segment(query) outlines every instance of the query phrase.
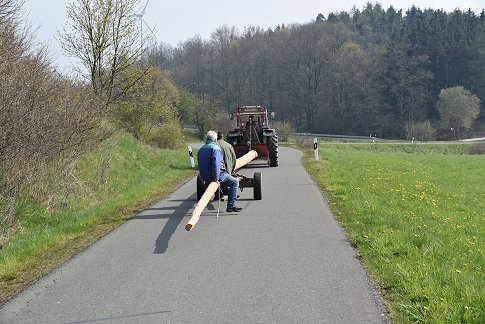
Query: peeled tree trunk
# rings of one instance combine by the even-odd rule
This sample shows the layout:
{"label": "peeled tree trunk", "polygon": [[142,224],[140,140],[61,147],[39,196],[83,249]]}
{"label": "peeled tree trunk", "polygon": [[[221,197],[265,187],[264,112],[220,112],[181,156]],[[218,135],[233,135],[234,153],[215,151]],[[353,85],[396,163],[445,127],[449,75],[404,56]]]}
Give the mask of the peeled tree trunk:
{"label": "peeled tree trunk", "polygon": [[[211,182],[200,199],[195,207],[191,217],[185,227],[186,231],[191,231],[194,226],[196,225],[200,218],[201,214],[206,207],[210,201],[212,197],[219,188],[219,184],[216,182]],[[237,159],[235,169],[238,169],[244,166],[253,160],[257,157],[257,152],[252,150],[243,156]]]}

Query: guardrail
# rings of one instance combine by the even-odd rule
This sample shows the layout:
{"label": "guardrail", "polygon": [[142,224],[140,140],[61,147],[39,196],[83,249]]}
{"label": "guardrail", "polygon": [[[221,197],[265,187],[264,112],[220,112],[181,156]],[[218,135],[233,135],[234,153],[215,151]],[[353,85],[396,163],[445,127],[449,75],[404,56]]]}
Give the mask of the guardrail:
{"label": "guardrail", "polygon": [[329,138],[341,138],[360,139],[368,139],[372,140],[375,139],[379,139],[376,137],[368,136],[348,135],[325,134],[305,133],[293,133],[292,136],[301,136],[310,137]]}

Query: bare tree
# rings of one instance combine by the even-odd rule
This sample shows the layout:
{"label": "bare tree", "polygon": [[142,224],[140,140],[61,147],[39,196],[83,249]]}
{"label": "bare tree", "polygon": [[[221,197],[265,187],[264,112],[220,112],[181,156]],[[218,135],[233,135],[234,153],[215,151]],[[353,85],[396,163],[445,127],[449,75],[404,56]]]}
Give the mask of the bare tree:
{"label": "bare tree", "polygon": [[177,67],[177,72],[182,86],[191,91],[197,93],[207,91],[207,87],[205,87],[204,81],[208,78],[207,47],[206,43],[203,42],[200,36],[196,36],[184,42],[176,53],[176,58],[175,63]]}
{"label": "bare tree", "polygon": [[80,61],[82,67],[88,71],[78,69],[78,71],[89,79],[96,94],[104,99],[108,104],[116,100],[138,81],[142,74],[138,76],[132,76],[132,80],[123,77],[125,71],[142,60],[145,51],[143,46],[139,46],[138,42],[141,38],[142,44],[149,44],[152,40],[152,35],[141,35],[141,29],[137,21],[136,11],[140,4],[140,0],[80,0],[70,2],[67,6],[68,23],[58,35],[63,49],[66,54]]}
{"label": "bare tree", "polygon": [[238,36],[238,32],[235,27],[221,26],[214,31],[211,35],[211,39],[210,46],[212,51],[212,60],[211,64],[213,68],[213,72],[216,77],[215,91],[222,99],[227,109],[231,108],[231,102],[232,96],[230,86],[232,76],[231,63],[231,47]]}
{"label": "bare tree", "polygon": [[23,3],[23,0],[0,0],[0,23],[16,14],[20,9]]}

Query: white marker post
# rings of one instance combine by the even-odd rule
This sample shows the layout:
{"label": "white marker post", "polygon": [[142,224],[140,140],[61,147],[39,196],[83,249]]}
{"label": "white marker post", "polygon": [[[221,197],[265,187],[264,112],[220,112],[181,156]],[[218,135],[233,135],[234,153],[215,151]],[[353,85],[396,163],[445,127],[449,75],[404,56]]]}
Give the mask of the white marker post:
{"label": "white marker post", "polygon": [[316,138],[314,138],[314,150],[315,160],[317,161],[319,160],[318,151],[318,139]]}
{"label": "white marker post", "polygon": [[189,157],[191,166],[193,168],[195,167],[195,163],[194,161],[193,154],[191,146],[188,146]]}

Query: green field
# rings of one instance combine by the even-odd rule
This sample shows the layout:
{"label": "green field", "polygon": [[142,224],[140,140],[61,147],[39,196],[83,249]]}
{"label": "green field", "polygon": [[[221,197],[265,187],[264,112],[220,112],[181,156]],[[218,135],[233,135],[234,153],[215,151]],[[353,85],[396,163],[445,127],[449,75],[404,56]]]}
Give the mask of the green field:
{"label": "green field", "polygon": [[[189,160],[186,148],[178,150],[162,150],[141,143],[128,134],[120,133],[104,142],[95,151],[85,155],[77,162],[74,173],[73,192],[65,206],[48,206],[44,203],[39,203],[27,198],[22,201],[18,214],[18,226],[16,234],[3,244],[0,255],[0,303],[29,283],[51,270],[135,214],[141,209],[174,190],[180,182],[195,175],[196,171],[190,168]],[[59,195],[66,194],[61,191]]]}
{"label": "green field", "polygon": [[465,155],[468,146],[459,144],[455,145],[352,145],[326,144],[319,147],[320,162],[313,161],[313,150],[307,150],[305,156],[305,166],[328,196],[332,209],[359,252],[363,262],[382,291],[394,323],[485,323],[485,156]]}

